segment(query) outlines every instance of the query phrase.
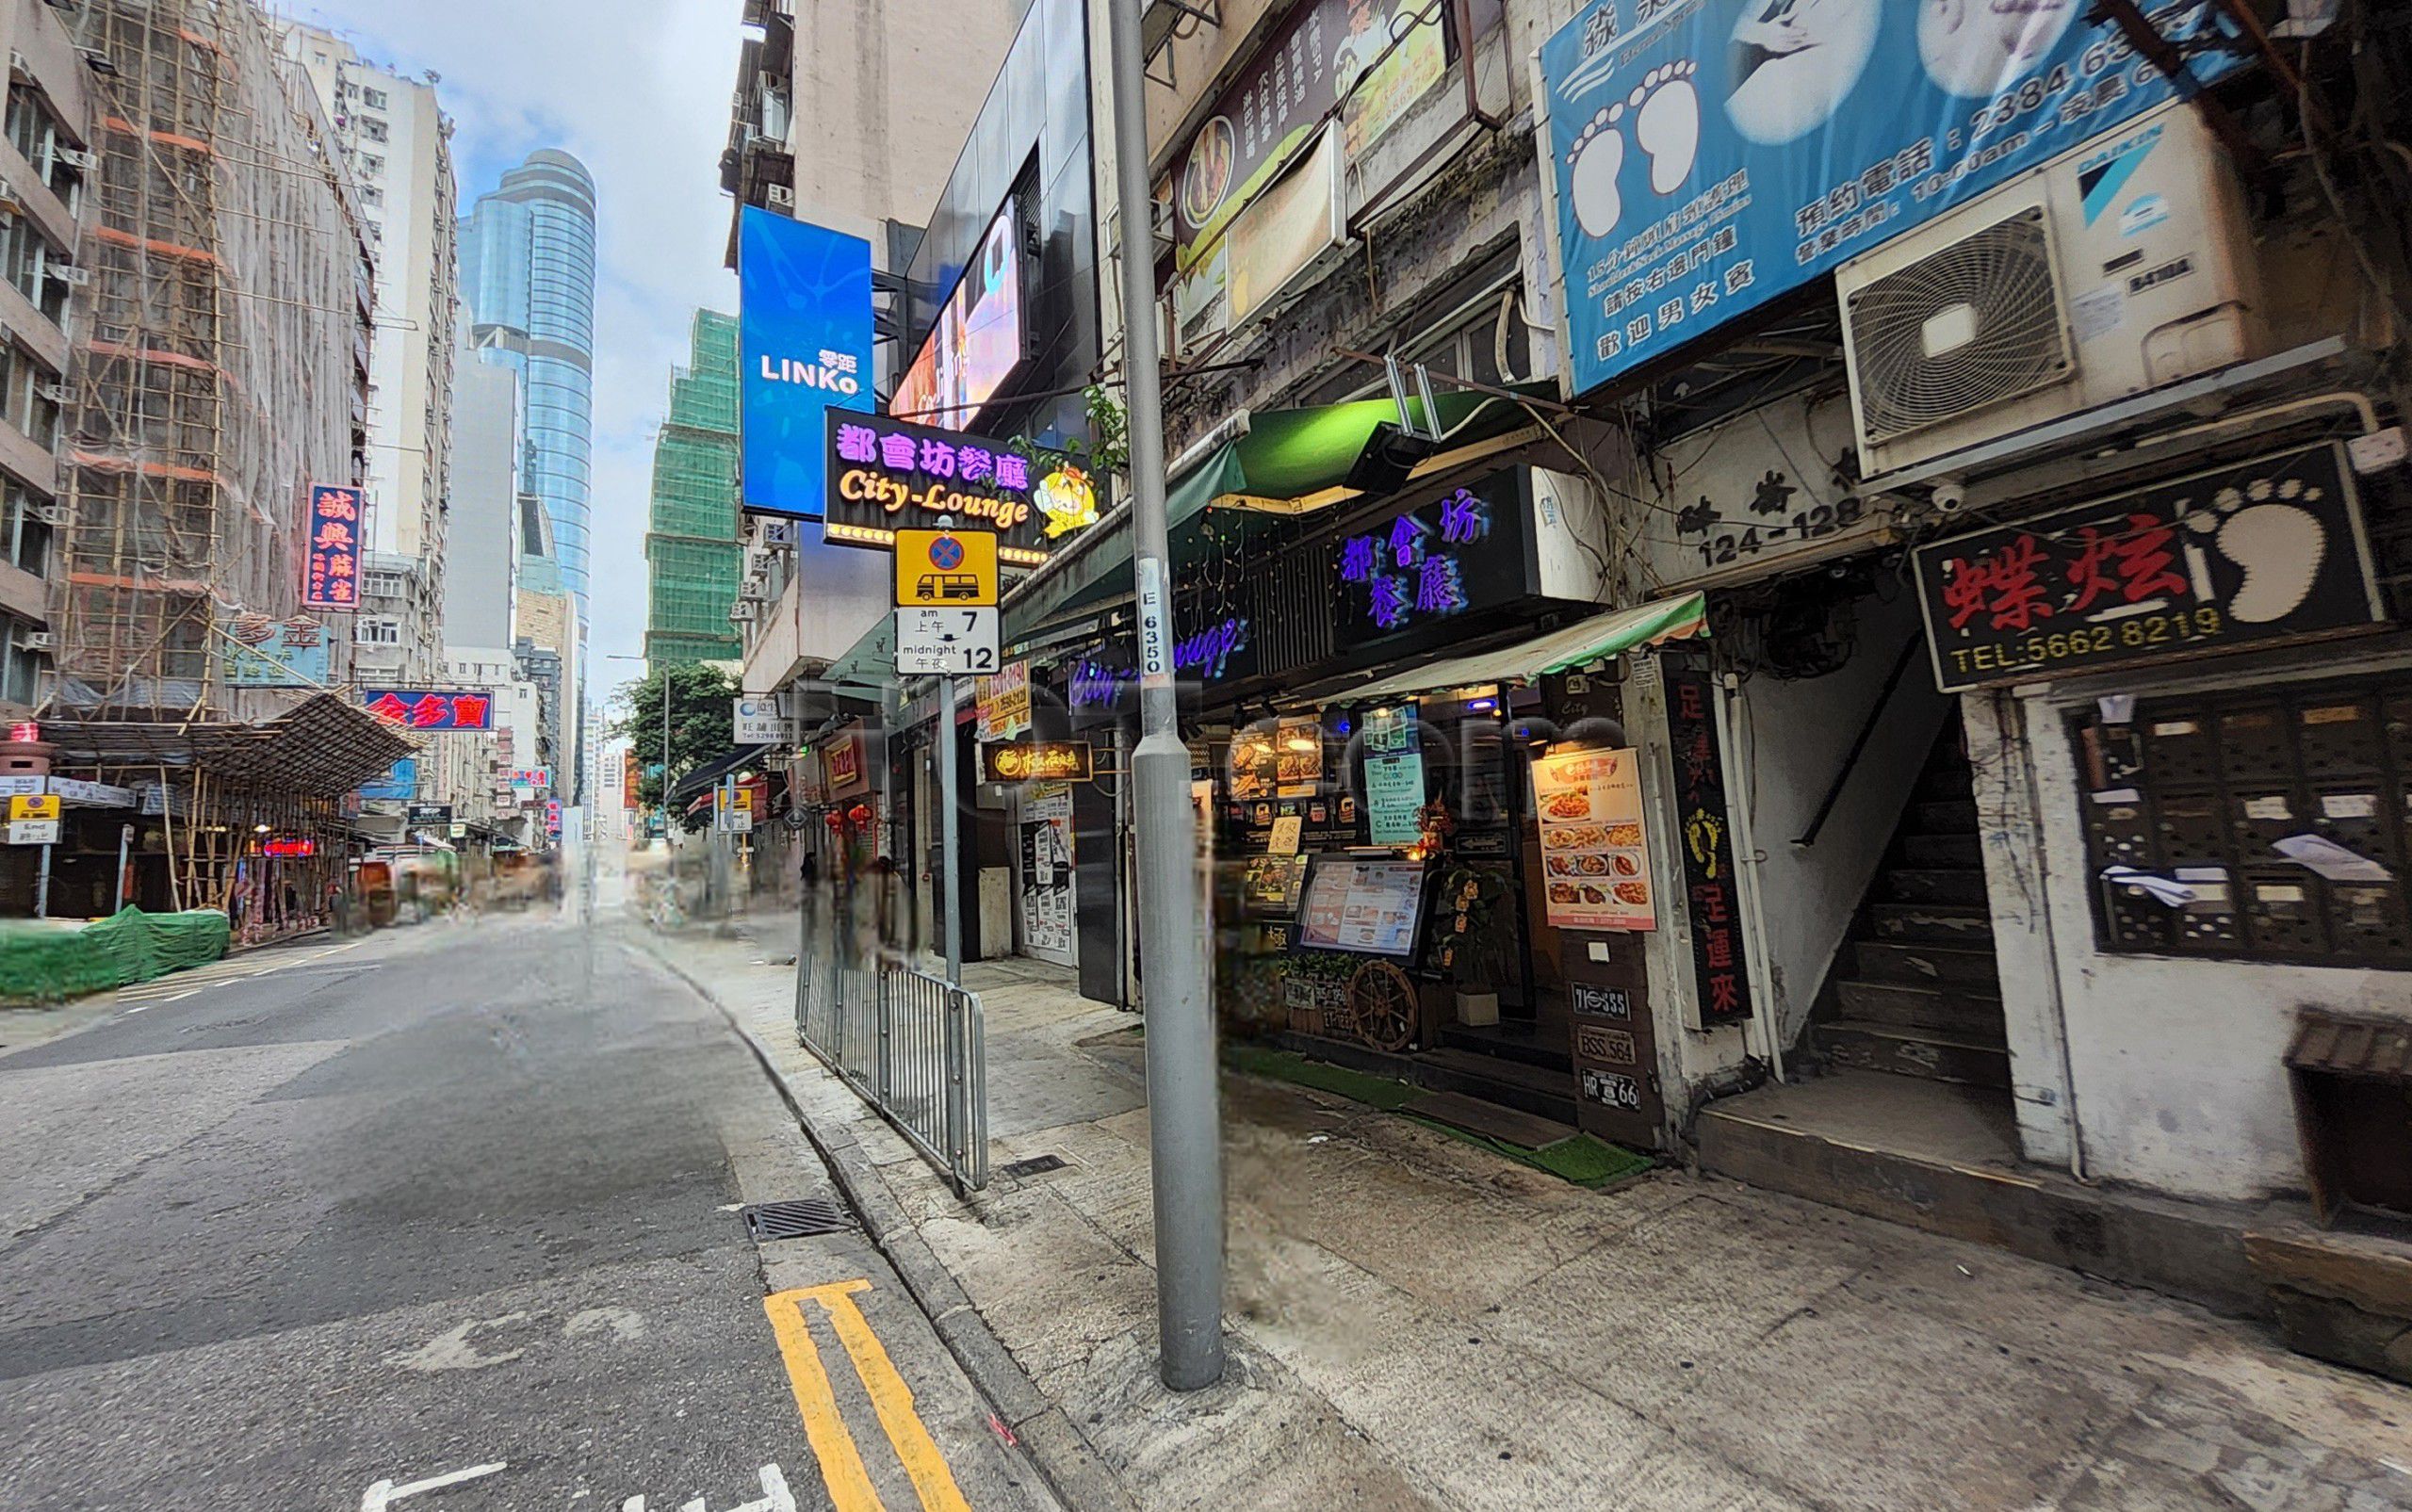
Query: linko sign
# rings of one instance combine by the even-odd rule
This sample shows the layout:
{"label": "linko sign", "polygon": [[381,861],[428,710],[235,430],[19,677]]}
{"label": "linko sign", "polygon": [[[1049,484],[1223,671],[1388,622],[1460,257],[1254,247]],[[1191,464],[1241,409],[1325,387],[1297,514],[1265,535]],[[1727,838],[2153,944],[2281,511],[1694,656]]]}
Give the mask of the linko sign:
{"label": "linko sign", "polygon": [[1066,459],[975,435],[943,431],[868,414],[832,411],[827,417],[826,536],[832,543],[879,549],[891,547],[900,529],[937,528],[943,521],[967,531],[993,531],[998,538],[998,558],[1008,565],[1030,567],[1046,561],[1059,542],[1097,522],[1096,490],[1084,471]]}

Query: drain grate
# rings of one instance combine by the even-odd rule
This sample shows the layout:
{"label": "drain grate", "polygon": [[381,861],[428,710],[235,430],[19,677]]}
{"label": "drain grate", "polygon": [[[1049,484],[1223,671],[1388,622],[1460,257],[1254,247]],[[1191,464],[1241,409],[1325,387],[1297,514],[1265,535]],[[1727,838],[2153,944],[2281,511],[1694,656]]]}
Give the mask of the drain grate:
{"label": "drain grate", "polygon": [[740,1211],[753,1239],[758,1242],[802,1238],[854,1230],[857,1225],[842,1204],[831,1198],[822,1197],[801,1200],[752,1205]]}
{"label": "drain grate", "polygon": [[1002,1167],[1002,1174],[1010,1178],[1019,1179],[1065,1168],[1068,1163],[1063,1157],[1050,1153],[1010,1162]]}

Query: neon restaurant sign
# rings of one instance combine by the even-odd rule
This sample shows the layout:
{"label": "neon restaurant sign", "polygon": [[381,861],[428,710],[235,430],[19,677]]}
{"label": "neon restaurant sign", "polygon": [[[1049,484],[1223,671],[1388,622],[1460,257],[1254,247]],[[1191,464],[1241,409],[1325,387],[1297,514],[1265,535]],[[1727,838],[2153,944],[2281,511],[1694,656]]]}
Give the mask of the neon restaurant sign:
{"label": "neon restaurant sign", "polygon": [[1337,545],[1337,576],[1346,590],[1343,630],[1388,635],[1459,614],[1476,606],[1477,558],[1492,539],[1493,506],[1472,489],[1460,487],[1442,499],[1400,513],[1371,529],[1344,538]]}
{"label": "neon restaurant sign", "polygon": [[[1189,673],[1204,683],[1219,680],[1226,675],[1232,658],[1250,649],[1250,620],[1234,615],[1175,641],[1173,658],[1176,675]],[[1087,657],[1075,665],[1067,683],[1067,702],[1074,710],[1114,707],[1138,681],[1133,667]]]}
{"label": "neon restaurant sign", "polygon": [[995,531],[1002,563],[1026,567],[1043,563],[1065,540],[1095,524],[1099,516],[1096,486],[1085,471],[1067,458],[985,437],[920,426],[880,415],[832,411],[829,416],[825,533],[831,543],[879,549],[891,548],[898,528],[928,528],[948,518],[961,528]]}

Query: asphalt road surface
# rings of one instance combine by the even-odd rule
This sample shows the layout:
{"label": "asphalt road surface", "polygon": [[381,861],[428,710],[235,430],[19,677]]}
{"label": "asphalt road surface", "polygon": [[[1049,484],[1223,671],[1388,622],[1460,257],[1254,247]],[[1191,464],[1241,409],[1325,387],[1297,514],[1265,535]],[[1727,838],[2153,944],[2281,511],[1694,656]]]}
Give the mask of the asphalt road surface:
{"label": "asphalt road surface", "polygon": [[755,1062],[711,1006],[612,937],[549,919],[407,928],[337,949],[326,940],[253,955],[132,993],[90,1029],[0,1057],[0,1508],[199,1512],[199,1508],[760,1512],[1052,1505],[878,1254],[856,1231],[756,1244],[738,1212],[741,1204],[837,1196],[824,1170]]}

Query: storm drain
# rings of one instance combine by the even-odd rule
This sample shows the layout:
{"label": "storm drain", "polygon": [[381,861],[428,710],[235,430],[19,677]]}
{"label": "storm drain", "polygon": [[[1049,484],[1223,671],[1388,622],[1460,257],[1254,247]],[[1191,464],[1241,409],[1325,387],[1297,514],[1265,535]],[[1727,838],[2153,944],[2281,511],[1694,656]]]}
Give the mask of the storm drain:
{"label": "storm drain", "polygon": [[1002,1167],[1002,1174],[1009,1178],[1021,1179],[1065,1168],[1068,1163],[1063,1157],[1051,1153],[1010,1162]]}
{"label": "storm drain", "polygon": [[758,1243],[816,1236],[853,1230],[857,1225],[842,1204],[831,1198],[818,1197],[801,1200],[753,1205],[743,1208],[741,1213],[753,1239]]}

